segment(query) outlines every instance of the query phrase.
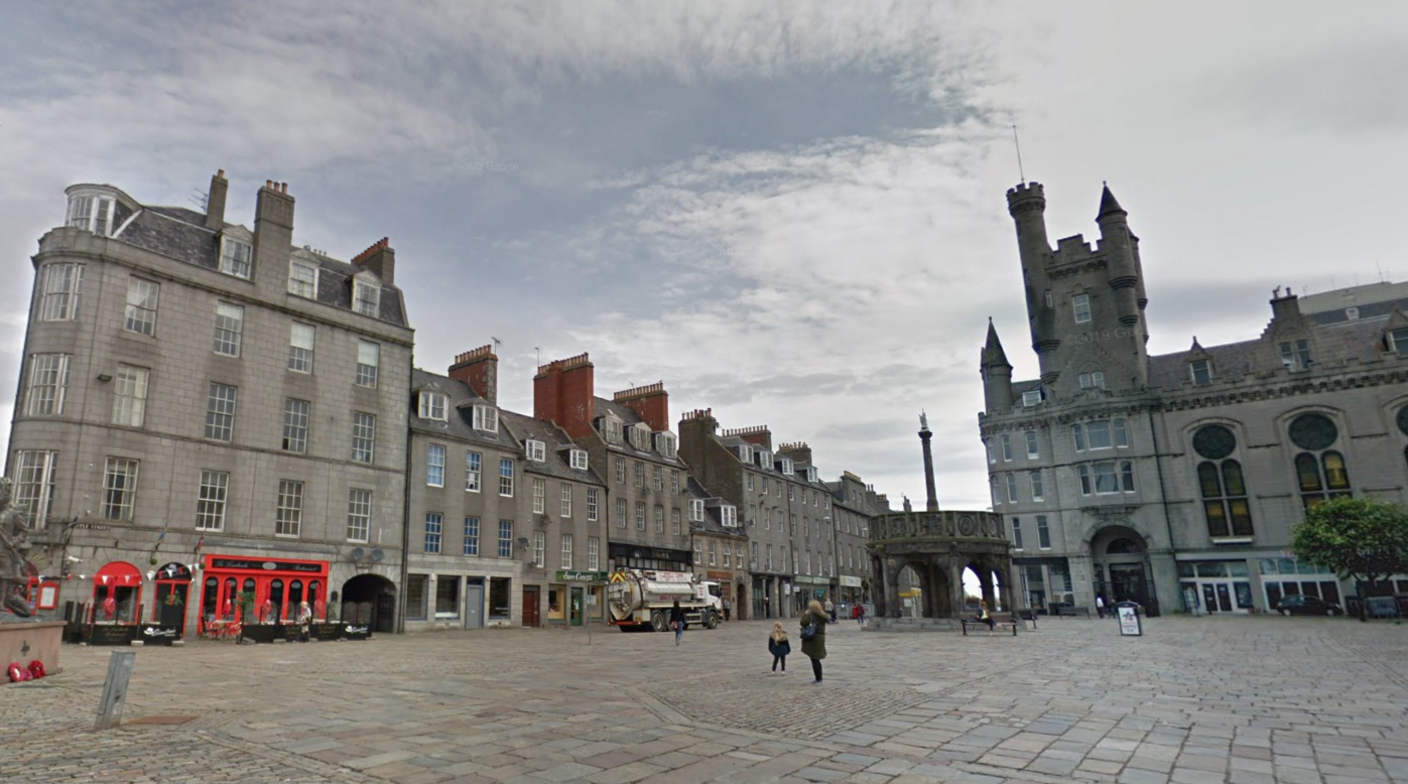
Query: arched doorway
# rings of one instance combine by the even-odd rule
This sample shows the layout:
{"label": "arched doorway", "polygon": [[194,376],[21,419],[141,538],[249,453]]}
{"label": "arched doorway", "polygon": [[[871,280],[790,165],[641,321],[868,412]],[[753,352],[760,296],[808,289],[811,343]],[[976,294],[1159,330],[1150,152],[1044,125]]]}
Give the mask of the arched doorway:
{"label": "arched doorway", "polygon": [[395,632],[396,588],[391,581],[379,575],[361,574],[346,581],[341,592],[342,621],[349,624],[366,625],[374,633],[391,633]]}
{"label": "arched doorway", "polygon": [[1099,529],[1091,539],[1091,554],[1094,570],[1095,594],[1104,597],[1106,605],[1124,601],[1132,601],[1142,605],[1150,614],[1157,613],[1157,603],[1148,556],[1148,543],[1140,533],[1126,526],[1114,525]]}

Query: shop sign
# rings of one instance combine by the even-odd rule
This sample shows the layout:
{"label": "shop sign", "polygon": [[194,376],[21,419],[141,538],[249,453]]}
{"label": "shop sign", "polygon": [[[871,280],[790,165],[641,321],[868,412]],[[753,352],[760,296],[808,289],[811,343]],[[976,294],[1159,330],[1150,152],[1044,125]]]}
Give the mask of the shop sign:
{"label": "shop sign", "polygon": [[342,627],[341,634],[341,639],[358,640],[367,640],[370,636],[369,626],[365,624],[356,625],[348,623]]}
{"label": "shop sign", "polygon": [[157,624],[142,624],[138,639],[146,645],[171,645],[173,641],[180,638],[180,629],[175,626],[165,626]]}
{"label": "shop sign", "polygon": [[820,584],[824,585],[829,583],[828,579],[824,577],[818,577],[797,575],[793,578],[797,583],[808,584]]}
{"label": "shop sign", "polygon": [[222,558],[218,557],[211,560],[210,568],[249,571],[277,571],[321,574],[326,571],[326,564],[316,562],[312,563],[300,562],[268,561],[259,559],[239,558]]}
{"label": "shop sign", "polygon": [[603,582],[606,578],[606,573],[601,571],[573,570],[558,570],[556,579],[558,583],[575,582]]}
{"label": "shop sign", "polygon": [[342,625],[338,623],[315,623],[310,625],[310,637],[319,641],[335,641],[341,638],[342,630]]}
{"label": "shop sign", "polygon": [[733,575],[732,571],[706,570],[706,577],[709,579],[723,581],[731,580]]}
{"label": "shop sign", "polygon": [[88,643],[95,646],[102,645],[129,645],[133,639],[135,627],[127,624],[94,624],[89,627]]}
{"label": "shop sign", "polygon": [[839,576],[839,585],[843,587],[854,587],[858,588],[862,586],[862,582],[860,576],[846,575]]}

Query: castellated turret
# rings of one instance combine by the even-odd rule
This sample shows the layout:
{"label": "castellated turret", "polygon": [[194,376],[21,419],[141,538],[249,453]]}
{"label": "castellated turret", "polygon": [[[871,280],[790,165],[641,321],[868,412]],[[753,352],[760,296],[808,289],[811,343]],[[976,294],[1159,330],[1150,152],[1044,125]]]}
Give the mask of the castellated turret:
{"label": "castellated turret", "polygon": [[[1103,189],[1096,219],[1102,233],[1095,249],[1080,235],[1060,238],[1054,249],[1049,243],[1044,222],[1045,194],[1040,183],[1025,183],[1007,191],[1009,211],[1014,218],[1023,273],[1033,349],[1038,355],[1042,387],[1063,396],[1087,389],[1128,390],[1144,388],[1148,377],[1144,309],[1147,303],[1137,240],[1128,227],[1127,214],[1107,186]],[[985,358],[985,378],[990,377]]]}
{"label": "castellated turret", "polygon": [[1053,384],[1059,374],[1059,366],[1047,356],[1060,348],[1061,342],[1056,329],[1049,270],[1053,253],[1048,241],[1044,218],[1045,202],[1043,185],[1033,182],[1020,184],[1007,192],[1009,211],[1016,225],[1025,289],[1032,345],[1038,356],[1042,381]]}

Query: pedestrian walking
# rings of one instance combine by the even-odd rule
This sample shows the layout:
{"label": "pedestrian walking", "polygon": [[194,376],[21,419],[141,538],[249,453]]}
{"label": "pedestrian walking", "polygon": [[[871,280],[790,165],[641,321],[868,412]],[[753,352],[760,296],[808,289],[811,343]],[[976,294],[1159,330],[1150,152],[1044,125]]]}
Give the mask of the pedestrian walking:
{"label": "pedestrian walking", "polygon": [[814,677],[813,684],[821,684],[823,676],[822,661],[826,656],[825,639],[825,628],[829,618],[820,602],[814,599],[809,602],[806,613],[802,616],[802,652],[810,659]]}
{"label": "pedestrian walking", "polygon": [[1103,619],[1106,613],[1106,607],[1104,598],[1102,594],[1097,594],[1095,602],[1096,604],[1098,618]]}
{"label": "pedestrian walking", "polygon": [[726,622],[730,620],[731,608],[731,602],[727,599],[723,599],[722,606],[724,621]]}
{"label": "pedestrian walking", "polygon": [[678,599],[675,599],[670,613],[670,623],[675,632],[675,642],[676,646],[680,645],[684,629],[686,624],[685,619],[685,610],[681,607]]}
{"label": "pedestrian walking", "polygon": [[304,601],[300,605],[298,618],[299,632],[299,642],[308,642],[310,635],[310,629],[313,615],[308,602]]}
{"label": "pedestrian walking", "polygon": [[835,623],[837,619],[835,607],[833,603],[830,599],[827,599],[824,605],[824,610],[827,614],[829,616],[830,622]]}
{"label": "pedestrian walking", "polygon": [[853,609],[853,615],[859,625],[863,625],[865,612],[863,603],[857,602]]}
{"label": "pedestrian walking", "polygon": [[[791,653],[791,647],[787,635],[780,622],[775,622],[769,636],[768,649],[773,657],[772,674],[786,675],[786,657]],[[781,668],[779,673],[779,664]]]}

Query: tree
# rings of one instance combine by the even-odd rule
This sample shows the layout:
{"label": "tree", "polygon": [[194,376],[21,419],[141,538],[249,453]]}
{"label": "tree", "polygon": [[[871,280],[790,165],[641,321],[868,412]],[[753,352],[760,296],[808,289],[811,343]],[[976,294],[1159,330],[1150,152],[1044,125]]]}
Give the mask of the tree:
{"label": "tree", "polygon": [[[1377,581],[1408,570],[1408,510],[1400,505],[1359,498],[1337,498],[1320,503],[1307,510],[1304,522],[1294,527],[1292,548],[1299,559],[1333,570],[1343,579],[1351,579],[1371,585]],[[1361,602],[1361,619],[1366,610]]]}

